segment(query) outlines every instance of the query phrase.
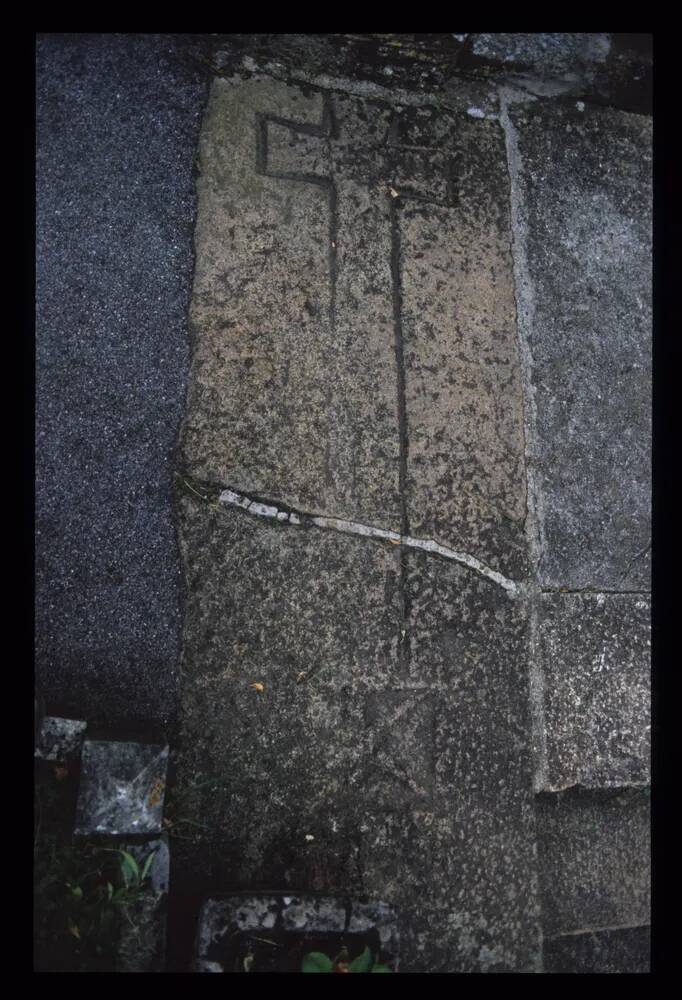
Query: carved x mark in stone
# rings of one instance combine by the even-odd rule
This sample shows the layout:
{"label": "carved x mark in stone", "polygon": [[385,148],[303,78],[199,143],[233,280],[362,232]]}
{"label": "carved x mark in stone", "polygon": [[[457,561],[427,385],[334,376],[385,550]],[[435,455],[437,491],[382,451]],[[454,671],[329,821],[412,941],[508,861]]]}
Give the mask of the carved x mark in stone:
{"label": "carved x mark in stone", "polygon": [[433,792],[434,778],[434,703],[432,694],[414,690],[389,690],[371,693],[368,697],[366,711],[367,730],[371,739],[372,773],[366,780],[376,782],[375,794],[382,798],[386,796],[395,803],[405,799],[406,795],[418,801],[428,801]]}

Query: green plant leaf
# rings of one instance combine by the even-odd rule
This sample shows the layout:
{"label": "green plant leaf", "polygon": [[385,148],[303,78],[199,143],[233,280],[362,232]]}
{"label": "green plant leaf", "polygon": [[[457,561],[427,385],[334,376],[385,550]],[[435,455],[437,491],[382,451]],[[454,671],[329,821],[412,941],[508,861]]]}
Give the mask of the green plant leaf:
{"label": "green plant leaf", "polygon": [[157,850],[153,850],[146,859],[144,863],[140,877],[140,882],[144,882],[147,877],[148,877],[151,866]]}
{"label": "green plant leaf", "polygon": [[140,872],[139,867],[134,857],[129,853],[123,850],[118,851],[122,855],[121,866],[121,871],[125,884],[129,885],[133,882],[139,882],[140,878]]}
{"label": "green plant leaf", "polygon": [[375,964],[370,971],[373,973],[390,973],[391,969],[387,966],[383,964]]}
{"label": "green plant leaf", "polygon": [[368,973],[372,968],[373,962],[371,953],[369,947],[365,947],[364,951],[350,963],[350,973]]}
{"label": "green plant leaf", "polygon": [[325,954],[317,952],[312,952],[305,955],[302,962],[301,972],[308,973],[326,973],[331,972],[333,963],[331,959]]}
{"label": "green plant leaf", "polygon": [[112,884],[109,882],[107,882],[107,899],[110,901],[112,898],[114,892]]}

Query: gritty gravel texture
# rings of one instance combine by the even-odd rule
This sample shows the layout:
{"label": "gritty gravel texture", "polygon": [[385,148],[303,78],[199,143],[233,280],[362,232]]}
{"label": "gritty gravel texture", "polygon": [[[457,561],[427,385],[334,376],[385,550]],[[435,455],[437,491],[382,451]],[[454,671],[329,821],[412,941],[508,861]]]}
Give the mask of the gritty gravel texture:
{"label": "gritty gravel texture", "polygon": [[542,666],[545,676],[545,724],[548,759],[547,789],[560,789],[577,784],[593,788],[648,783],[650,778],[651,731],[650,654],[650,600],[643,595],[544,594],[541,609],[540,639]]}
{"label": "gritty gravel texture", "polygon": [[185,396],[189,351],[185,319],[192,269],[194,206],[193,158],[207,87],[201,71],[188,59],[197,43],[183,36],[50,34],[37,38],[36,391],[36,671],[49,705],[90,720],[164,723],[174,709],[180,638],[180,581],[170,503],[171,464]]}
{"label": "gritty gravel texture", "polygon": [[644,116],[591,108],[582,111],[568,103],[563,107],[540,105],[512,112],[523,166],[521,194],[533,306],[530,338],[539,443],[539,470],[545,550],[539,571],[543,586],[613,590],[650,589],[651,404],[651,121]]}

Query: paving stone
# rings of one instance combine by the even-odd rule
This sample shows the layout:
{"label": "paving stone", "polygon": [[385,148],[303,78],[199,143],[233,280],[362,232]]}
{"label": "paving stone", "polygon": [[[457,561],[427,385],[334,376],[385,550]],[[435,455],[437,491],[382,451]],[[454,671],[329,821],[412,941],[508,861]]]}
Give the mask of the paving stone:
{"label": "paving stone", "polygon": [[[436,115],[431,109],[409,109],[400,116],[406,120],[393,145],[400,163],[410,151],[408,144],[431,147],[420,151],[425,166],[413,168],[408,180],[420,196],[401,195],[397,212],[402,273],[402,330],[404,338],[407,444],[406,500],[410,531],[467,551],[510,577],[523,577],[527,571],[524,529],[526,490],[524,466],[523,404],[517,340],[510,225],[509,186],[503,134],[497,123],[459,115]],[[429,189],[425,170],[449,179],[449,199]]]}
{"label": "paving stone", "polygon": [[260,704],[249,684],[264,683],[266,699],[283,689],[296,699],[314,677],[316,691],[321,683],[343,690],[352,681],[373,689],[397,679],[396,654],[400,606],[399,593],[400,554],[396,546],[312,528],[267,523],[229,508],[213,509],[185,491],[180,498],[178,509],[181,547],[185,563],[187,583],[185,670],[188,680],[233,685],[252,707]]}
{"label": "paving stone", "polygon": [[38,743],[34,756],[51,761],[68,761],[77,760],[80,756],[84,734],[88,724],[83,721],[53,717],[44,717]]}
{"label": "paving stone", "polygon": [[[532,971],[538,967],[539,945],[528,727],[528,700],[525,658],[525,614],[522,606],[488,581],[448,563],[420,554],[409,554],[405,585],[407,600],[408,678],[398,693],[385,692],[386,730],[394,730],[393,740],[382,742],[383,757],[376,754],[366,781],[369,795],[360,821],[364,883],[372,894],[382,893],[400,913],[402,968],[412,971]],[[376,741],[382,729],[373,722],[372,729]]]}
{"label": "paving stone", "polygon": [[[195,284],[192,303],[195,354],[183,448],[185,466],[193,476],[308,510],[436,537],[510,574],[525,574],[522,395],[517,353],[504,138],[498,124],[426,109],[392,109],[386,104],[335,94],[305,96],[302,90],[266,80],[239,84],[216,81],[203,131]],[[406,510],[398,494],[404,477]]]}
{"label": "paving stone", "polygon": [[398,592],[399,554],[394,546],[370,543],[331,532],[270,525],[235,510],[214,510],[184,496],[180,504],[180,536],[188,582],[181,751],[178,760],[178,783],[188,815],[200,815],[209,829],[204,838],[212,845],[193,853],[190,844],[180,843],[201,871],[214,872],[218,884],[268,884],[281,888],[286,870],[295,878],[301,864],[312,880],[320,843],[335,843],[338,854],[328,860],[346,890],[348,843],[344,811],[363,750],[365,718],[364,690],[375,690],[395,675],[399,617]]}
{"label": "paving stone", "polygon": [[544,973],[650,973],[651,939],[650,926],[641,927],[609,929],[593,932],[578,933],[545,939],[543,945]]}
{"label": "paving stone", "polygon": [[178,846],[178,862],[202,884],[366,894],[392,905],[403,922],[407,970],[532,970],[540,958],[534,882],[534,817],[527,728],[524,606],[492,582],[468,570],[422,553],[411,554],[402,586],[411,608],[402,638],[400,609],[401,554],[397,547],[340,534],[267,523],[235,509],[216,509],[185,493],[179,498],[180,534],[188,581],[182,733],[177,758],[177,793],[189,815],[200,815],[208,829]]}
{"label": "paving stone", "polygon": [[549,937],[579,930],[650,924],[650,797],[648,789],[625,789],[616,791],[573,790],[555,794],[542,794],[537,798],[538,855],[542,892],[543,933]]}
{"label": "paving stone", "polygon": [[559,789],[578,784],[594,788],[634,784],[647,784],[650,779],[650,599],[642,595],[586,594],[574,595],[543,595],[541,602],[540,651],[545,689],[545,725],[547,754],[546,789]]}
{"label": "paving stone", "polygon": [[161,833],[168,758],[168,747],[136,743],[86,740],[83,745],[75,834],[81,835],[104,834],[113,835]]}
{"label": "paving stone", "polygon": [[205,956],[210,946],[218,942],[233,929],[239,931],[270,930],[274,928],[281,909],[281,900],[278,896],[242,893],[224,898],[209,898],[203,902],[198,919],[196,955],[200,958]]}
{"label": "paving stone", "polygon": [[582,72],[590,64],[605,62],[611,47],[610,34],[602,33],[479,33],[472,37],[472,50],[475,55],[533,70],[542,74]]}
{"label": "paving stone", "polygon": [[195,353],[182,452],[187,470],[200,479],[215,481],[308,510],[383,524],[399,524],[397,400],[390,273],[390,235],[387,181],[372,181],[373,150],[362,150],[371,122],[356,130],[357,114],[341,99],[336,109],[322,95],[270,81],[231,82],[216,80],[202,131],[196,247],[197,261],[191,311]]}
{"label": "paving stone", "polygon": [[540,574],[543,585],[576,589],[588,587],[609,590],[646,589],[650,586],[651,400],[651,120],[642,116],[588,105],[582,111],[572,102],[563,107],[540,103],[512,111],[522,164],[521,211],[527,246],[527,281],[531,289],[530,330],[539,455],[534,469],[541,489],[545,544]]}

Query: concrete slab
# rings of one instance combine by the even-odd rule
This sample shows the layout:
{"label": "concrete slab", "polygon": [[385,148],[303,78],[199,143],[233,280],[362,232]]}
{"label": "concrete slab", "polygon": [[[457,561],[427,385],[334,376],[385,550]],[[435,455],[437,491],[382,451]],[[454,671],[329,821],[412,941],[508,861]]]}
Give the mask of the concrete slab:
{"label": "concrete slab", "polygon": [[578,933],[543,939],[544,973],[649,973],[651,961],[651,929],[647,926]]}
{"label": "concrete slab", "polygon": [[651,277],[651,120],[642,116],[570,102],[563,106],[539,102],[511,112],[521,159],[521,227],[527,255],[524,296],[533,366],[532,382],[537,412],[538,453],[532,467],[543,497],[540,512],[545,542],[539,577],[544,586],[612,590],[647,590],[650,585]]}
{"label": "concrete slab", "polygon": [[86,740],[83,745],[75,831],[76,835],[109,835],[154,834],[161,833],[169,748],[147,744],[93,740]]}
{"label": "concrete slab", "polygon": [[650,599],[643,595],[591,594],[545,594],[541,599],[539,653],[544,674],[545,698],[544,722],[547,757],[544,788],[556,790],[574,785],[596,788],[650,783],[651,726],[650,661]]}
{"label": "concrete slab", "polygon": [[110,725],[167,721],[175,704],[180,638],[180,574],[170,503],[171,466],[184,401],[189,360],[186,313],[191,278],[194,207],[192,169],[206,90],[205,73],[187,60],[194,44],[181,36],[49,33],[38,36],[36,92],[36,674],[50,710]]}
{"label": "concrete slab", "polygon": [[648,925],[650,921],[651,850],[650,845],[650,795],[647,789],[624,789],[616,791],[571,791],[555,794],[542,794],[537,798],[538,855],[542,892],[543,935],[551,937],[574,931],[588,931],[615,927]]}

